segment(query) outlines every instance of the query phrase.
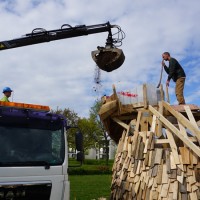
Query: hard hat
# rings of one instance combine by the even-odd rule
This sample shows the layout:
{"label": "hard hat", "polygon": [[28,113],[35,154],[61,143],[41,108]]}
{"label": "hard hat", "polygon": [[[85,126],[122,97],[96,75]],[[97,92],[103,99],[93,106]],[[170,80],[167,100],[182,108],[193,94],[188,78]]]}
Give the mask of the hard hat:
{"label": "hard hat", "polygon": [[10,87],[6,87],[4,88],[3,89],[3,93],[8,92],[12,92],[11,88]]}

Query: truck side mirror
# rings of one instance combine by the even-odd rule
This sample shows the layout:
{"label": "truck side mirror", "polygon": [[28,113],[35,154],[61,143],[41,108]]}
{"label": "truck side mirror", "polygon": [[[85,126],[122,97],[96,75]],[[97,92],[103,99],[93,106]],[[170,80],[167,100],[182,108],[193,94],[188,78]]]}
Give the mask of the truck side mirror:
{"label": "truck side mirror", "polygon": [[81,151],[79,152],[83,151],[83,136],[81,132],[76,132],[75,139],[75,143],[77,151]]}

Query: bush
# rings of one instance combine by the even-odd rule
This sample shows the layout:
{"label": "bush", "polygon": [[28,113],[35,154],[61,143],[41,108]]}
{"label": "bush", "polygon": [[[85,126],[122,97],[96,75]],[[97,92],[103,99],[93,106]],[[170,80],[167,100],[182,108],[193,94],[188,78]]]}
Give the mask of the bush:
{"label": "bush", "polygon": [[[79,167],[70,167],[69,166],[68,170],[69,175],[95,175],[108,174],[112,174],[112,170],[113,160],[110,160],[109,162],[109,166],[105,165],[105,160],[99,160],[85,159],[83,165]],[[79,164],[79,163],[74,160],[75,159],[70,159],[69,161],[69,165],[75,166]]]}
{"label": "bush", "polygon": [[101,165],[97,166],[95,166],[95,165],[91,167],[92,166],[88,167],[87,165],[84,165],[80,167],[70,167],[68,170],[69,175],[95,175],[108,174],[112,174],[112,171],[110,167]]}
{"label": "bush", "polygon": [[[104,160],[99,160],[89,159],[85,159],[84,162],[84,164],[89,165],[105,165],[106,163],[106,161]],[[113,162],[113,160],[109,160],[108,164],[111,165],[113,165],[114,160]]]}
{"label": "bush", "polygon": [[95,175],[108,174],[112,174],[112,171],[106,166],[99,166],[95,169],[85,169],[81,167],[79,168],[69,168],[68,172],[69,174],[70,175]]}

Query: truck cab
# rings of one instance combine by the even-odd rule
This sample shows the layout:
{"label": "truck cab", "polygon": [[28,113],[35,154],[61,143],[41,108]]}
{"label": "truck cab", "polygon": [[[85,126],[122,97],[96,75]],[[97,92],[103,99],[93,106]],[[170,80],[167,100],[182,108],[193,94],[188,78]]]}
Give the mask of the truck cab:
{"label": "truck cab", "polygon": [[66,119],[61,115],[50,113],[48,106],[43,106],[30,104],[6,102],[0,102],[0,200],[16,200],[22,199],[25,200],[34,200],[38,199],[47,200],[69,200],[69,187],[70,187],[67,170],[68,170],[68,150],[66,128]]}

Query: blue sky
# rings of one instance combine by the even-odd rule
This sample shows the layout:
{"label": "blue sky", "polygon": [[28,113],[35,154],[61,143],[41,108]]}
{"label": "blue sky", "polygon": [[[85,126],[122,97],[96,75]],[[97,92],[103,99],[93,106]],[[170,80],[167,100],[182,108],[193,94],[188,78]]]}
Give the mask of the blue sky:
{"label": "blue sky", "polygon": [[[95,64],[91,58],[91,51],[96,50],[96,46],[104,46],[107,37],[107,33],[103,33],[25,47],[0,52],[1,68],[1,80],[0,87],[9,86],[14,90],[13,100],[19,102],[23,102],[48,105],[53,109],[60,108],[70,108],[76,112],[81,116],[88,116],[90,107],[92,106],[96,99],[105,94],[109,95],[112,91],[112,84],[115,84],[117,89],[122,90],[134,88],[137,84],[150,83],[157,85],[159,79],[161,63],[161,54],[165,51],[169,51],[173,57],[179,61],[185,70],[187,75],[185,90],[185,97],[187,103],[199,104],[200,90],[199,82],[200,72],[200,27],[198,21],[200,17],[200,0],[170,0],[166,1],[156,0],[127,0],[123,1],[119,0],[106,1],[74,0],[12,0],[0,0],[0,16],[1,20],[0,33],[0,41],[8,40],[20,37],[24,34],[29,33],[35,28],[44,28],[48,30],[56,29],[60,28],[62,24],[79,25],[91,25],[104,23],[110,20],[110,23],[119,25],[126,34],[126,36],[121,47],[125,53],[126,59],[122,67],[110,73],[105,72],[101,72],[101,86],[98,86],[98,92],[94,91],[95,86],[94,79]],[[176,104],[174,89],[175,84],[172,81],[169,88],[171,103]],[[164,85],[167,77],[165,73],[163,76],[163,83]]]}

